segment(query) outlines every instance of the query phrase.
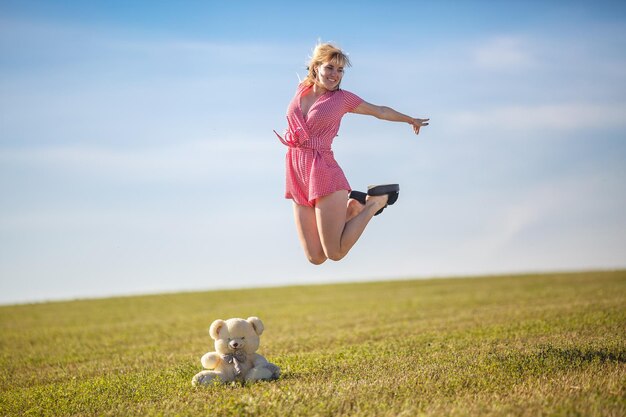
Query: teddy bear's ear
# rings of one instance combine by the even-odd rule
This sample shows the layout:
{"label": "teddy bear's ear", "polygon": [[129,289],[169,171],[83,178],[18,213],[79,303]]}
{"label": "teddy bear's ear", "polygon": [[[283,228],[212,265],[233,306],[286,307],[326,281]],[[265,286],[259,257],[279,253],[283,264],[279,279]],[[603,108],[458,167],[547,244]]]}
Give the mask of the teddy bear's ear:
{"label": "teddy bear's ear", "polygon": [[257,317],[249,317],[247,320],[253,327],[258,336],[262,334],[264,330],[264,326],[261,320]]}
{"label": "teddy bear's ear", "polygon": [[226,324],[226,322],[220,319],[214,321],[211,325],[209,329],[209,333],[211,337],[216,341],[219,337],[219,333],[224,325]]}

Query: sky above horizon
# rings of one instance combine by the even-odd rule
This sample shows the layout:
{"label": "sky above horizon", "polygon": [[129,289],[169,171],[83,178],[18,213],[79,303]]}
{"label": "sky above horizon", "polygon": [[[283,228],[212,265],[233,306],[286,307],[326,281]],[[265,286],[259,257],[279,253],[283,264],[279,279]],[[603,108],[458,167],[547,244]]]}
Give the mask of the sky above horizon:
{"label": "sky above horizon", "polygon": [[[297,7],[293,2],[0,1],[0,304],[84,297],[366,280],[626,267],[626,4],[617,1],[431,2],[388,2],[350,1]],[[409,126],[357,115],[345,115],[334,151],[354,190],[374,183],[397,182],[402,186],[399,202],[374,219],[346,259],[314,267],[305,260],[296,235],[290,202],[284,199],[284,149],[271,131],[285,129],[285,110],[317,40],[334,42],[347,51],[354,65],[346,71],[342,87],[375,104],[386,105],[416,117],[431,117],[431,124],[416,137]]]}

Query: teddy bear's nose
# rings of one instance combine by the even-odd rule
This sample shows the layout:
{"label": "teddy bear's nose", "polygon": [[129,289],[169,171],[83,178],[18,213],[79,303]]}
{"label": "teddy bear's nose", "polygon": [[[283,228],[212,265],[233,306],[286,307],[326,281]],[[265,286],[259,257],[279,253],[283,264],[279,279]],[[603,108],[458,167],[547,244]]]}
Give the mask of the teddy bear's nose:
{"label": "teddy bear's nose", "polygon": [[229,343],[229,345],[232,349],[236,349],[242,347],[243,345],[243,343],[239,341],[233,340]]}

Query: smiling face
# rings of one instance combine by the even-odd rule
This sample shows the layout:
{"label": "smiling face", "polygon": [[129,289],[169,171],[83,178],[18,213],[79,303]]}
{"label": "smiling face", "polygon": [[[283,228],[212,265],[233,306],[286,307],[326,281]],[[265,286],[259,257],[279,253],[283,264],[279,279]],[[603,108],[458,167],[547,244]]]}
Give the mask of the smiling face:
{"label": "smiling face", "polygon": [[330,91],[334,90],[338,88],[342,79],[344,72],[344,67],[335,62],[331,61],[330,62],[326,62],[318,66],[317,71],[316,84]]}
{"label": "smiling face", "polygon": [[344,73],[344,68],[350,67],[350,61],[347,55],[338,48],[331,44],[326,43],[324,44],[318,44],[315,48],[308,66],[307,65],[308,73],[307,77],[303,83],[306,86],[310,86],[315,85],[326,90],[332,91],[338,89]]}

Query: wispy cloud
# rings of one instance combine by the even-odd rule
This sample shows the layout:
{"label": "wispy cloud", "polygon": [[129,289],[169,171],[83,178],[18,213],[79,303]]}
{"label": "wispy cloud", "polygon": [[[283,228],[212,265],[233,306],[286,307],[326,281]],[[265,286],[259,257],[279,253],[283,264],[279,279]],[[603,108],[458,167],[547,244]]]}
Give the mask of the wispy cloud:
{"label": "wispy cloud", "polygon": [[557,133],[572,132],[578,132],[582,130],[597,129],[605,130],[610,129],[620,129],[626,127],[626,103],[611,104],[607,103],[570,102],[570,103],[528,105],[512,105],[480,110],[471,110],[454,112],[444,116],[448,125],[452,126],[460,132],[490,131],[496,134],[504,132],[519,134],[525,134],[540,131]]}
{"label": "wispy cloud", "polygon": [[277,148],[273,143],[232,137],[226,140],[208,140],[149,147],[125,149],[121,148],[106,148],[90,146],[71,146],[37,147],[10,149],[0,149],[0,165],[57,172],[62,171],[79,172],[86,175],[133,183],[169,181],[180,182],[214,181],[226,178],[241,177],[248,175],[258,176],[276,172],[274,164],[268,163],[268,159],[276,156]]}
{"label": "wispy cloud", "polygon": [[503,36],[486,40],[471,51],[473,63],[480,69],[501,71],[502,70],[516,70],[514,71],[526,70],[536,64],[536,59],[533,54],[532,45],[523,37]]}

